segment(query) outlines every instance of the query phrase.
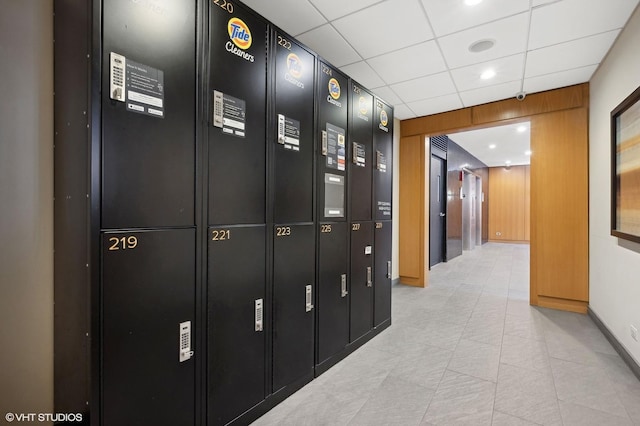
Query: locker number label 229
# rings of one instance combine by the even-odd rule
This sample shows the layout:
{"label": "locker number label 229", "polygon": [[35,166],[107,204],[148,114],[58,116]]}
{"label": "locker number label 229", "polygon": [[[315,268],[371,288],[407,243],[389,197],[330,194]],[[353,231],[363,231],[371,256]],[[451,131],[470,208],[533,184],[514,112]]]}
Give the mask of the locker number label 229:
{"label": "locker number label 229", "polygon": [[130,249],[135,249],[138,244],[138,240],[136,236],[125,236],[121,237],[110,237],[109,240],[110,245],[108,251],[114,251]]}

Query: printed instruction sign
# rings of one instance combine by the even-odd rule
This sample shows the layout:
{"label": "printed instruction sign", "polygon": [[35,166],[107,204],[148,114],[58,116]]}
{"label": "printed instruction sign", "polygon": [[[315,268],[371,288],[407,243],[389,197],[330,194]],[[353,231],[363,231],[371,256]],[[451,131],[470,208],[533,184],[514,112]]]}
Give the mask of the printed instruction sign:
{"label": "printed instruction sign", "polygon": [[222,129],[223,133],[243,138],[245,137],[246,123],[246,103],[245,101],[223,93],[219,91],[214,91],[213,108],[213,126]]}
{"label": "printed instruction sign", "polygon": [[164,76],[163,71],[154,68],[134,61],[111,51],[110,56],[110,98],[117,101],[125,102],[127,110],[159,118],[164,118]]}
{"label": "printed instruction sign", "polygon": [[300,121],[287,117],[282,114],[278,114],[278,138],[277,142],[282,145],[286,149],[294,151],[300,151]]}
{"label": "printed instruction sign", "polygon": [[345,130],[329,123],[326,126],[327,142],[326,165],[329,168],[336,169],[340,171],[344,171],[346,166],[345,147]]}

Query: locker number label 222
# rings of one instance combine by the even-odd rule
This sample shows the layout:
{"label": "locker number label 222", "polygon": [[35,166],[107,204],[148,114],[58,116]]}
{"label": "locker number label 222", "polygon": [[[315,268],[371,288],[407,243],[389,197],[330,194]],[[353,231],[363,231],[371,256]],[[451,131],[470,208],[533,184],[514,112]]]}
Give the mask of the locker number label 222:
{"label": "locker number label 222", "polygon": [[138,244],[138,240],[136,236],[125,236],[121,237],[110,237],[109,240],[110,245],[109,247],[109,251],[114,251],[130,249],[135,249]]}

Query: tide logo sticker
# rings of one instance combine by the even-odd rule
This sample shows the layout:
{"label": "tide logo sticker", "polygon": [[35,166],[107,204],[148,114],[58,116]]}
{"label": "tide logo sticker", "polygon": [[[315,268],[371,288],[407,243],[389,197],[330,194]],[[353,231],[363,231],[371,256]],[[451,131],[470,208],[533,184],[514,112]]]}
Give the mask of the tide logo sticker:
{"label": "tide logo sticker", "polygon": [[248,26],[240,18],[235,17],[228,20],[228,33],[231,40],[237,47],[243,50],[249,49],[252,43],[252,38],[251,33]]}
{"label": "tide logo sticker", "polygon": [[328,87],[329,93],[334,100],[338,100],[340,98],[341,94],[341,90],[339,82],[334,78],[329,79]]}
{"label": "tide logo sticker", "polygon": [[295,78],[298,79],[302,77],[303,65],[301,60],[295,53],[290,53],[287,58],[287,66],[289,74]]}
{"label": "tide logo sticker", "polygon": [[364,115],[368,113],[368,109],[367,100],[363,97],[361,96],[359,99],[359,109],[360,113]]}
{"label": "tide logo sticker", "polygon": [[386,111],[385,110],[381,110],[380,115],[380,123],[384,126],[386,127],[388,123],[388,115]]}

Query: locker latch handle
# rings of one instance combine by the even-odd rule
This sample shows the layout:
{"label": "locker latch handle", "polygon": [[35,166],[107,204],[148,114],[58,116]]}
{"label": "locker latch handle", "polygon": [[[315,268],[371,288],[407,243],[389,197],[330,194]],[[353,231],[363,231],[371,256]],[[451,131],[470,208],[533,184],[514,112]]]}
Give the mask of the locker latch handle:
{"label": "locker latch handle", "polygon": [[367,267],[367,287],[372,287],[373,282],[372,281],[372,267]]}
{"label": "locker latch handle", "polygon": [[322,154],[323,156],[327,156],[328,154],[328,136],[327,131],[323,130],[322,133]]}
{"label": "locker latch handle", "polygon": [[389,278],[390,280],[392,273],[392,263],[393,262],[389,261],[387,263],[387,278]]}
{"label": "locker latch handle", "polygon": [[262,332],[263,330],[263,299],[258,299],[256,300],[255,301],[255,331],[258,332]]}
{"label": "locker latch handle", "polygon": [[345,298],[348,294],[347,285],[347,276],[346,274],[342,274],[341,277],[341,297]]}
{"label": "locker latch handle", "polygon": [[305,288],[305,294],[306,308],[306,312],[311,312],[309,311],[313,310],[314,306],[312,303],[312,285],[307,285]]}

